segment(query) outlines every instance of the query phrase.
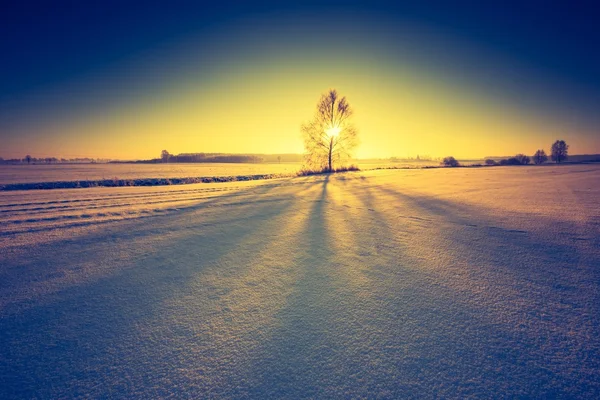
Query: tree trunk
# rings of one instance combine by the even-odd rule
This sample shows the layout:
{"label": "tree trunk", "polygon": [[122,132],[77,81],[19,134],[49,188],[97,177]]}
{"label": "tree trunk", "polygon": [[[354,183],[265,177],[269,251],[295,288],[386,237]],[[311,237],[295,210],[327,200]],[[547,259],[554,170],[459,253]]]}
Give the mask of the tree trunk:
{"label": "tree trunk", "polygon": [[328,160],[328,167],[330,173],[332,170],[332,157],[333,139],[334,141],[333,136],[331,139],[330,137],[330,142]]}

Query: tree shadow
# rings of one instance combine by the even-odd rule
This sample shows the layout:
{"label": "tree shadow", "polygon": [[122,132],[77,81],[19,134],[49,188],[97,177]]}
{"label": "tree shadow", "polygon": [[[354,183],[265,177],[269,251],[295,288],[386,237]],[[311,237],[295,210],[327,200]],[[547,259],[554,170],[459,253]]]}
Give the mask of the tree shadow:
{"label": "tree shadow", "polygon": [[[487,229],[473,236],[474,221],[500,224],[488,217],[484,209],[471,209],[451,201],[408,194],[382,193],[385,188],[370,187],[368,180],[362,187],[335,180],[324,190],[326,202],[316,202],[299,241],[307,240],[310,258],[286,303],[277,317],[280,325],[265,341],[245,379],[247,389],[243,394],[258,397],[330,397],[342,392],[360,396],[408,397],[417,393],[453,397],[484,395],[491,396],[495,393],[557,396],[576,393],[583,395],[594,393],[593,378],[596,362],[586,356],[591,353],[598,354],[598,346],[589,344],[589,337],[596,337],[597,328],[579,312],[574,315],[565,309],[566,303],[598,315],[585,298],[595,297],[593,286],[587,285],[587,295],[565,293],[562,289],[584,283],[569,275],[548,281],[548,271],[535,274],[534,265],[524,268],[518,263],[504,263],[506,252],[523,256],[529,252],[532,261],[544,252],[535,236],[524,239],[518,230],[492,231],[493,241],[478,243],[477,237],[489,235]],[[545,260],[561,260],[569,254],[570,246],[565,245]],[[582,349],[547,366],[545,360],[576,349]],[[398,207],[383,206],[384,201],[395,201]],[[345,193],[335,193],[340,185]],[[395,215],[399,208],[404,215]]]}
{"label": "tree shadow", "polygon": [[[34,251],[30,248],[23,247],[22,251],[7,251],[3,256],[4,267],[0,272],[1,281],[0,290],[4,291],[6,300],[15,298],[6,290],[14,287],[22,289],[22,276],[32,275],[36,278],[28,284],[37,286],[35,293],[42,295],[48,294],[49,287],[54,287],[55,281],[67,281],[64,283],[79,283],[77,277],[87,280],[96,276],[103,276],[97,272],[110,272],[113,257],[119,255],[140,258],[157,253],[157,249],[133,244],[129,242],[142,243],[155,240],[157,247],[162,242],[173,241],[190,234],[191,229],[197,233],[221,223],[225,225],[241,219],[251,219],[280,200],[265,198],[278,185],[270,184],[245,189],[206,199],[199,199],[187,206],[179,208],[167,214],[150,215],[124,220],[101,222],[85,222],[89,232],[78,226],[41,228],[49,233],[35,232],[38,235],[49,235],[50,240],[36,246]],[[219,212],[233,206],[242,206],[247,203],[249,210],[241,215],[220,215]],[[11,241],[17,243],[20,236],[19,232],[8,235]],[[8,303],[0,301],[0,313]],[[196,224],[190,224],[190,218],[197,218]],[[106,247],[97,246],[102,242],[106,243]],[[311,182],[301,182],[309,186]],[[185,231],[181,227],[189,227]],[[25,232],[28,236],[33,232]],[[253,205],[260,205],[259,209]]]}
{"label": "tree shadow", "polygon": [[[548,396],[564,395],[574,388],[581,396],[599,390],[588,384],[594,380],[588,372],[598,367],[589,357],[589,353],[600,354],[600,343],[591,344],[590,338],[600,335],[598,323],[589,319],[589,315],[600,315],[600,296],[591,282],[598,282],[600,272],[592,266],[600,264],[600,260],[587,250],[579,252],[577,243],[536,232],[523,231],[506,226],[506,222],[494,220],[487,209],[470,204],[466,205],[436,197],[405,193],[374,186],[375,198],[382,200],[387,199],[395,203],[394,210],[409,216],[431,217],[415,221],[416,227],[410,228],[414,236],[410,254],[423,257],[421,264],[430,266],[422,272],[442,286],[437,289],[458,305],[457,309],[474,321],[479,321],[474,325],[469,324],[464,328],[481,330],[466,343],[477,344],[488,343],[491,350],[484,354],[492,357],[480,364],[480,371],[488,371],[497,378],[489,382],[490,388],[508,379],[515,369],[521,370],[526,358],[544,360],[559,354],[570,354],[556,359],[551,365],[531,367],[523,371],[523,379],[512,381],[515,388],[519,386],[528,393],[544,393]],[[546,219],[539,224],[558,223],[550,219]],[[490,365],[489,360],[496,360],[496,366]],[[576,384],[583,379],[587,384]],[[511,347],[499,347],[502,343]]]}
{"label": "tree shadow", "polygon": [[[194,227],[195,216],[207,207],[206,202],[185,210],[175,216],[164,216],[138,221],[117,224],[114,228],[45,246],[21,266],[29,270],[27,276],[36,276],[36,269],[42,270],[55,264],[67,263],[56,270],[66,275],[79,264],[86,262],[105,269],[101,276],[88,277],[41,297],[34,296],[4,308],[0,326],[3,334],[0,340],[2,392],[5,397],[66,396],[75,393],[95,394],[131,395],[137,392],[151,394],[153,386],[146,386],[145,379],[178,379],[162,372],[169,370],[169,355],[177,355],[181,348],[167,355],[154,352],[168,347],[161,337],[168,340],[174,333],[157,331],[149,324],[157,319],[165,302],[182,295],[187,285],[202,275],[220,269],[219,261],[227,254],[236,252],[241,244],[258,234],[276,230],[278,222],[294,209],[302,198],[287,196],[276,202],[257,201],[278,186],[269,188],[248,188],[244,201],[248,206],[237,206],[239,220],[235,221],[235,210],[228,207],[214,208],[212,223]],[[107,247],[98,246],[97,240],[111,240]],[[41,279],[48,279],[47,271],[40,271]],[[309,190],[314,184],[308,179],[305,189]],[[220,199],[212,199],[210,205],[219,205]],[[110,389],[101,382],[114,384]]]}
{"label": "tree shadow", "polygon": [[[307,178],[303,195],[292,189],[281,201],[258,201],[277,186],[242,197],[234,209],[214,198],[214,217],[195,227],[193,221],[205,208],[190,209],[179,214],[130,223],[127,233],[118,229],[89,235],[73,257],[84,257],[86,244],[108,239],[140,247],[131,263],[131,254],[110,275],[61,291],[44,303],[8,312],[0,321],[2,395],[20,397],[56,397],[72,395],[163,397],[171,395],[209,397],[407,397],[418,395],[436,397],[551,396],[582,396],[599,392],[592,373],[598,370],[598,271],[588,270],[596,258],[571,258],[572,246],[548,238],[505,228],[482,207],[472,207],[443,199],[374,186],[368,179],[349,180],[328,176]],[[47,258],[74,263],[54,250]],[[563,262],[556,275],[548,272]],[[236,223],[235,210],[245,216]],[[65,253],[73,248],[65,241]]]}
{"label": "tree shadow", "polygon": [[277,326],[264,341],[252,358],[252,364],[246,372],[248,376],[243,395],[258,398],[279,398],[320,397],[327,394],[323,391],[330,383],[326,381],[340,375],[335,371],[336,364],[325,365],[320,361],[322,357],[334,359],[337,351],[336,343],[331,341],[327,330],[336,318],[335,313],[336,291],[334,284],[335,256],[331,248],[332,238],[326,224],[330,205],[329,189],[332,178],[327,174],[322,181],[318,197],[312,200],[313,204],[294,245],[296,249],[294,260],[289,260],[290,268],[296,269],[297,279],[292,283],[291,290],[283,306],[276,316]]}

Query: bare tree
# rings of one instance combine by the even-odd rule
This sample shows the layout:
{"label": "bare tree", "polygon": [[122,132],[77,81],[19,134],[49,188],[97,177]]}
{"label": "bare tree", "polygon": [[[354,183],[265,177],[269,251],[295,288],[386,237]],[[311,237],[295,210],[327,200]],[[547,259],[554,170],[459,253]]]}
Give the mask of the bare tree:
{"label": "bare tree", "polygon": [[28,164],[30,164],[32,160],[32,157],[30,155],[26,155],[24,159]]}
{"label": "bare tree", "polygon": [[535,164],[542,164],[547,161],[548,158],[544,150],[542,149],[538,150],[537,150],[533,157],[532,157]]}
{"label": "bare tree", "polygon": [[332,89],[322,95],[318,103],[315,115],[312,121],[301,126],[305,149],[305,163],[310,168],[320,168],[333,171],[334,164],[340,164],[349,159],[358,144],[358,133],[351,121],[353,111],[345,97],[340,98],[336,90]]}
{"label": "bare tree", "polygon": [[170,153],[166,150],[162,150],[161,154],[161,158],[164,163],[168,162],[170,157]]}
{"label": "bare tree", "polygon": [[556,162],[557,164],[560,163],[568,158],[568,147],[569,147],[564,140],[558,140],[552,145],[551,150],[551,156],[552,160]]}

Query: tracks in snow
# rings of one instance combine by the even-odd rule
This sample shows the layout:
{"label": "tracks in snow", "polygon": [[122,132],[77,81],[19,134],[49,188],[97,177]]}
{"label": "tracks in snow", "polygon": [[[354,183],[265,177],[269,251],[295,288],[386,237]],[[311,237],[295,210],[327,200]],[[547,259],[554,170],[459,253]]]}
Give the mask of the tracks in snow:
{"label": "tracks in snow", "polygon": [[3,194],[0,198],[0,237],[4,237],[63,228],[76,228],[116,221],[160,215],[198,206],[214,207],[218,205],[239,204],[242,197],[253,195],[258,190],[267,190],[272,187],[288,184],[281,181],[277,183],[245,185],[224,185],[216,184],[210,187],[205,186],[190,188],[174,187],[166,190],[162,188],[101,188],[78,191],[69,190],[61,193],[57,199],[56,193],[50,195],[37,193],[32,201],[28,201],[30,192]]}

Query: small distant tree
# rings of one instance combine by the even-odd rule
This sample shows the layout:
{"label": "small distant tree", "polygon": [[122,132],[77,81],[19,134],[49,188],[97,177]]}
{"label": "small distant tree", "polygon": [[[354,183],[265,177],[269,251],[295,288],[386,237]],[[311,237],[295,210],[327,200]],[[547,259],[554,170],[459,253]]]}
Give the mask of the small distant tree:
{"label": "small distant tree", "polygon": [[345,97],[340,97],[335,89],[331,89],[320,97],[313,120],[308,123],[302,125],[301,129],[303,137],[305,150],[305,163],[307,167],[333,171],[334,164],[340,164],[350,159],[352,153],[358,144],[358,133],[351,121],[353,111]]}
{"label": "small distant tree", "polygon": [[443,159],[442,164],[447,167],[457,167],[460,165],[458,161],[452,156],[448,156]]}
{"label": "small distant tree", "polygon": [[279,156],[277,157],[278,163],[281,163],[281,156]]}
{"label": "small distant tree", "polygon": [[520,165],[526,165],[530,163],[530,158],[527,156],[523,154],[518,154],[513,158],[516,158]]}
{"label": "small distant tree", "polygon": [[564,140],[558,140],[553,143],[551,150],[551,156],[552,160],[558,164],[564,161],[568,158],[568,149],[569,147]]}
{"label": "small distant tree", "polygon": [[548,158],[544,150],[539,148],[533,156],[533,160],[536,165],[542,164],[546,162]]}
{"label": "small distant tree", "polygon": [[491,159],[486,159],[485,162],[485,164],[490,166],[492,165],[496,165],[498,164],[495,160]]}
{"label": "small distant tree", "polygon": [[30,164],[32,160],[32,157],[30,155],[26,155],[24,159],[28,164]]}
{"label": "small distant tree", "polygon": [[166,150],[162,150],[161,155],[162,162],[168,163],[170,157],[170,153]]}

